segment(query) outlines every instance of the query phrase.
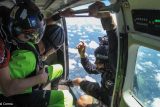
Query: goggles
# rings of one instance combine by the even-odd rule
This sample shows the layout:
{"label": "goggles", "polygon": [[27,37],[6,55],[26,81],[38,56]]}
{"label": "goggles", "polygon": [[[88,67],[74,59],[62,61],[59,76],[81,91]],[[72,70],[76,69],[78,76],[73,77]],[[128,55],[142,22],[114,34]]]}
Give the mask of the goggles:
{"label": "goggles", "polygon": [[36,29],[31,29],[23,30],[24,33],[26,38],[29,39],[30,39],[30,41],[34,43],[38,43],[42,38],[44,33],[45,27],[44,25],[44,27]]}
{"label": "goggles", "polygon": [[43,20],[38,23],[35,22],[38,22],[35,17],[30,17],[29,16],[28,21],[30,25],[31,26],[27,27],[31,29],[26,29],[22,30],[23,32],[26,36],[24,36],[28,39],[30,39],[30,41],[34,43],[38,43],[42,38],[45,30],[46,25],[44,21]]}

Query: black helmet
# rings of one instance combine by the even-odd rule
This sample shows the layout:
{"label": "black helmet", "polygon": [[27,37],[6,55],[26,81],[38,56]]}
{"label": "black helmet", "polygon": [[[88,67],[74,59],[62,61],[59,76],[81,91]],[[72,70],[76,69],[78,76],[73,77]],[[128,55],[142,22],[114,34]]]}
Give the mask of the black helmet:
{"label": "black helmet", "polygon": [[99,45],[108,45],[108,39],[107,35],[105,35],[101,37],[98,37],[99,41]]}
{"label": "black helmet", "polygon": [[55,24],[56,25],[50,25],[46,26],[46,29],[43,37],[42,40],[45,46],[45,50],[47,51],[52,48],[56,49],[60,48],[60,47],[64,42],[64,37],[65,39],[63,29],[59,26]]}
{"label": "black helmet", "polygon": [[45,23],[43,19],[43,16],[38,8],[34,3],[30,2],[30,4],[23,3],[19,3],[12,8],[10,15],[11,19],[10,28],[11,34],[14,36],[16,36],[22,33],[26,34],[26,37],[30,38],[32,42],[37,43],[39,42],[43,35],[45,28]]}
{"label": "black helmet", "polygon": [[105,35],[106,36],[98,37],[99,41],[99,47],[96,48],[94,52],[94,54],[96,58],[96,60],[100,61],[102,63],[108,61],[108,54],[109,50],[108,43],[108,37]]}
{"label": "black helmet", "polygon": [[101,62],[108,61],[108,50],[109,52],[108,47],[107,45],[101,45],[95,49],[94,54],[96,58],[96,60],[99,60]]}

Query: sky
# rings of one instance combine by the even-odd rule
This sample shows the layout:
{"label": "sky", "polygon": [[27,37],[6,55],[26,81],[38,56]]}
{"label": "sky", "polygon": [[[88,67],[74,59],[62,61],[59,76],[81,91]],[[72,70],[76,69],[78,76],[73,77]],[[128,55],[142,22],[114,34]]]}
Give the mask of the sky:
{"label": "sky", "polygon": [[[82,32],[79,30],[81,26],[85,27],[85,29],[89,32],[94,32],[93,29],[98,29],[102,30],[102,28],[100,20],[96,18],[92,17],[84,17],[86,18],[76,17],[76,18],[74,17],[72,18],[66,18],[66,20],[67,24],[71,26],[76,25],[77,27],[78,28],[73,30],[75,31],[72,31],[69,27],[68,29],[68,33],[75,32],[77,32],[78,35],[82,35],[83,36],[82,39],[83,37],[85,42],[85,37],[87,38],[86,34],[84,33],[86,32]],[[88,44],[87,45],[86,43],[87,47],[94,49],[97,47],[98,47],[98,43],[94,42],[96,41],[92,41]],[[80,6],[72,9],[75,9],[73,10],[85,9],[90,5],[92,4],[88,4],[86,5]],[[74,69],[76,67],[72,66],[77,62],[73,60],[70,60],[70,65],[71,63],[70,67]],[[74,53],[78,54],[76,49],[70,48],[69,47],[69,51],[70,53]],[[109,4],[108,0],[104,0],[105,5],[109,5],[110,3]],[[114,14],[113,16],[115,21],[116,21],[116,18]],[[92,25],[92,28],[90,27],[85,26],[88,25]],[[70,36],[75,36],[71,34]],[[94,27],[93,25],[94,23]]]}
{"label": "sky", "polygon": [[[73,43],[74,45],[74,46],[72,49],[70,46],[69,51],[69,53],[75,54],[76,59],[78,57],[79,57],[78,50],[75,48],[78,43],[74,43],[76,42],[70,39],[75,37],[72,36],[80,36],[80,37],[79,41],[83,41],[85,42],[86,47],[92,49],[94,49],[98,47],[99,46],[97,42],[94,41],[96,40],[88,40],[90,35],[88,35],[88,33],[92,33],[96,32],[94,31],[95,29],[100,31],[104,33],[105,33],[103,29],[102,28],[102,27],[100,22],[101,21],[96,18],[89,17],[87,18],[66,18],[69,39],[69,44]],[[70,69],[72,70],[76,68],[78,62],[74,59],[70,59],[69,62]],[[94,55],[90,55],[88,56],[92,59],[94,59]],[[84,27],[82,28],[86,30],[84,31],[82,31],[81,27]],[[85,41],[89,41],[87,44]],[[88,55],[87,52],[86,55]],[[73,27],[75,28],[72,28]]]}
{"label": "sky", "polygon": [[[151,86],[144,90],[145,89],[140,88],[141,91],[137,91],[137,92],[142,95],[140,96],[146,95],[143,93],[150,92],[148,96],[143,99],[145,102],[142,103],[149,103],[150,106],[155,107],[159,107],[160,103],[160,95],[158,91],[157,93],[157,90],[160,90],[160,66],[159,68],[160,62],[160,52],[149,48],[143,47],[141,46],[139,49],[137,58],[136,67],[136,71],[137,79],[139,79],[137,84],[141,85],[145,85],[145,83],[149,83],[150,85]],[[144,77],[143,78],[143,75],[146,76]],[[151,93],[151,89],[152,89],[152,91]],[[146,77],[147,75],[147,78],[145,78]],[[140,80],[141,78],[141,82]],[[151,87],[153,87],[153,88],[151,88]],[[142,82],[143,81],[145,82]],[[142,83],[139,83],[140,82]],[[155,90],[156,89],[156,92]]]}

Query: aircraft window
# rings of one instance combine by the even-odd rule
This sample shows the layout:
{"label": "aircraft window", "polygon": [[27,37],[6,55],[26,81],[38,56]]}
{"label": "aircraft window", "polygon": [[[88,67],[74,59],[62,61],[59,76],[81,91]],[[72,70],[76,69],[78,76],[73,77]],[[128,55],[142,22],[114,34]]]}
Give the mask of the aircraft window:
{"label": "aircraft window", "polygon": [[160,51],[157,51],[146,47],[142,47],[142,45],[138,50],[137,58],[136,62],[135,71],[133,87],[133,93],[142,103],[145,107],[159,107],[160,103]]}
{"label": "aircraft window", "polygon": [[100,20],[95,18],[89,17],[78,17],[76,18],[66,18],[67,28],[68,35],[69,55],[69,78],[72,79],[77,78],[75,77],[80,77],[88,79],[91,81],[97,81],[99,82],[101,78],[100,79],[100,75],[87,74],[85,70],[83,68],[81,64],[80,57],[76,48],[77,44],[81,41],[84,41],[86,45],[86,52],[89,59],[93,64],[95,60],[94,53],[95,48],[98,47],[98,37],[100,36],[104,36],[106,33],[103,29],[101,25],[101,24]]}

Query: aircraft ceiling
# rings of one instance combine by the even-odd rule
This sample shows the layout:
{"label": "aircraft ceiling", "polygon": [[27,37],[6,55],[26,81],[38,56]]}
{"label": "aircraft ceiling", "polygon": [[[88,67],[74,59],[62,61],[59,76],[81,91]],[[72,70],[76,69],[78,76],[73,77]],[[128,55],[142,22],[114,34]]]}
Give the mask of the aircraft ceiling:
{"label": "aircraft ceiling", "polygon": [[35,2],[39,7],[44,14],[48,13],[52,14],[60,10],[62,10],[66,8],[70,7],[70,8],[78,6],[85,4],[86,4],[97,1],[102,1],[100,0],[34,0]]}

